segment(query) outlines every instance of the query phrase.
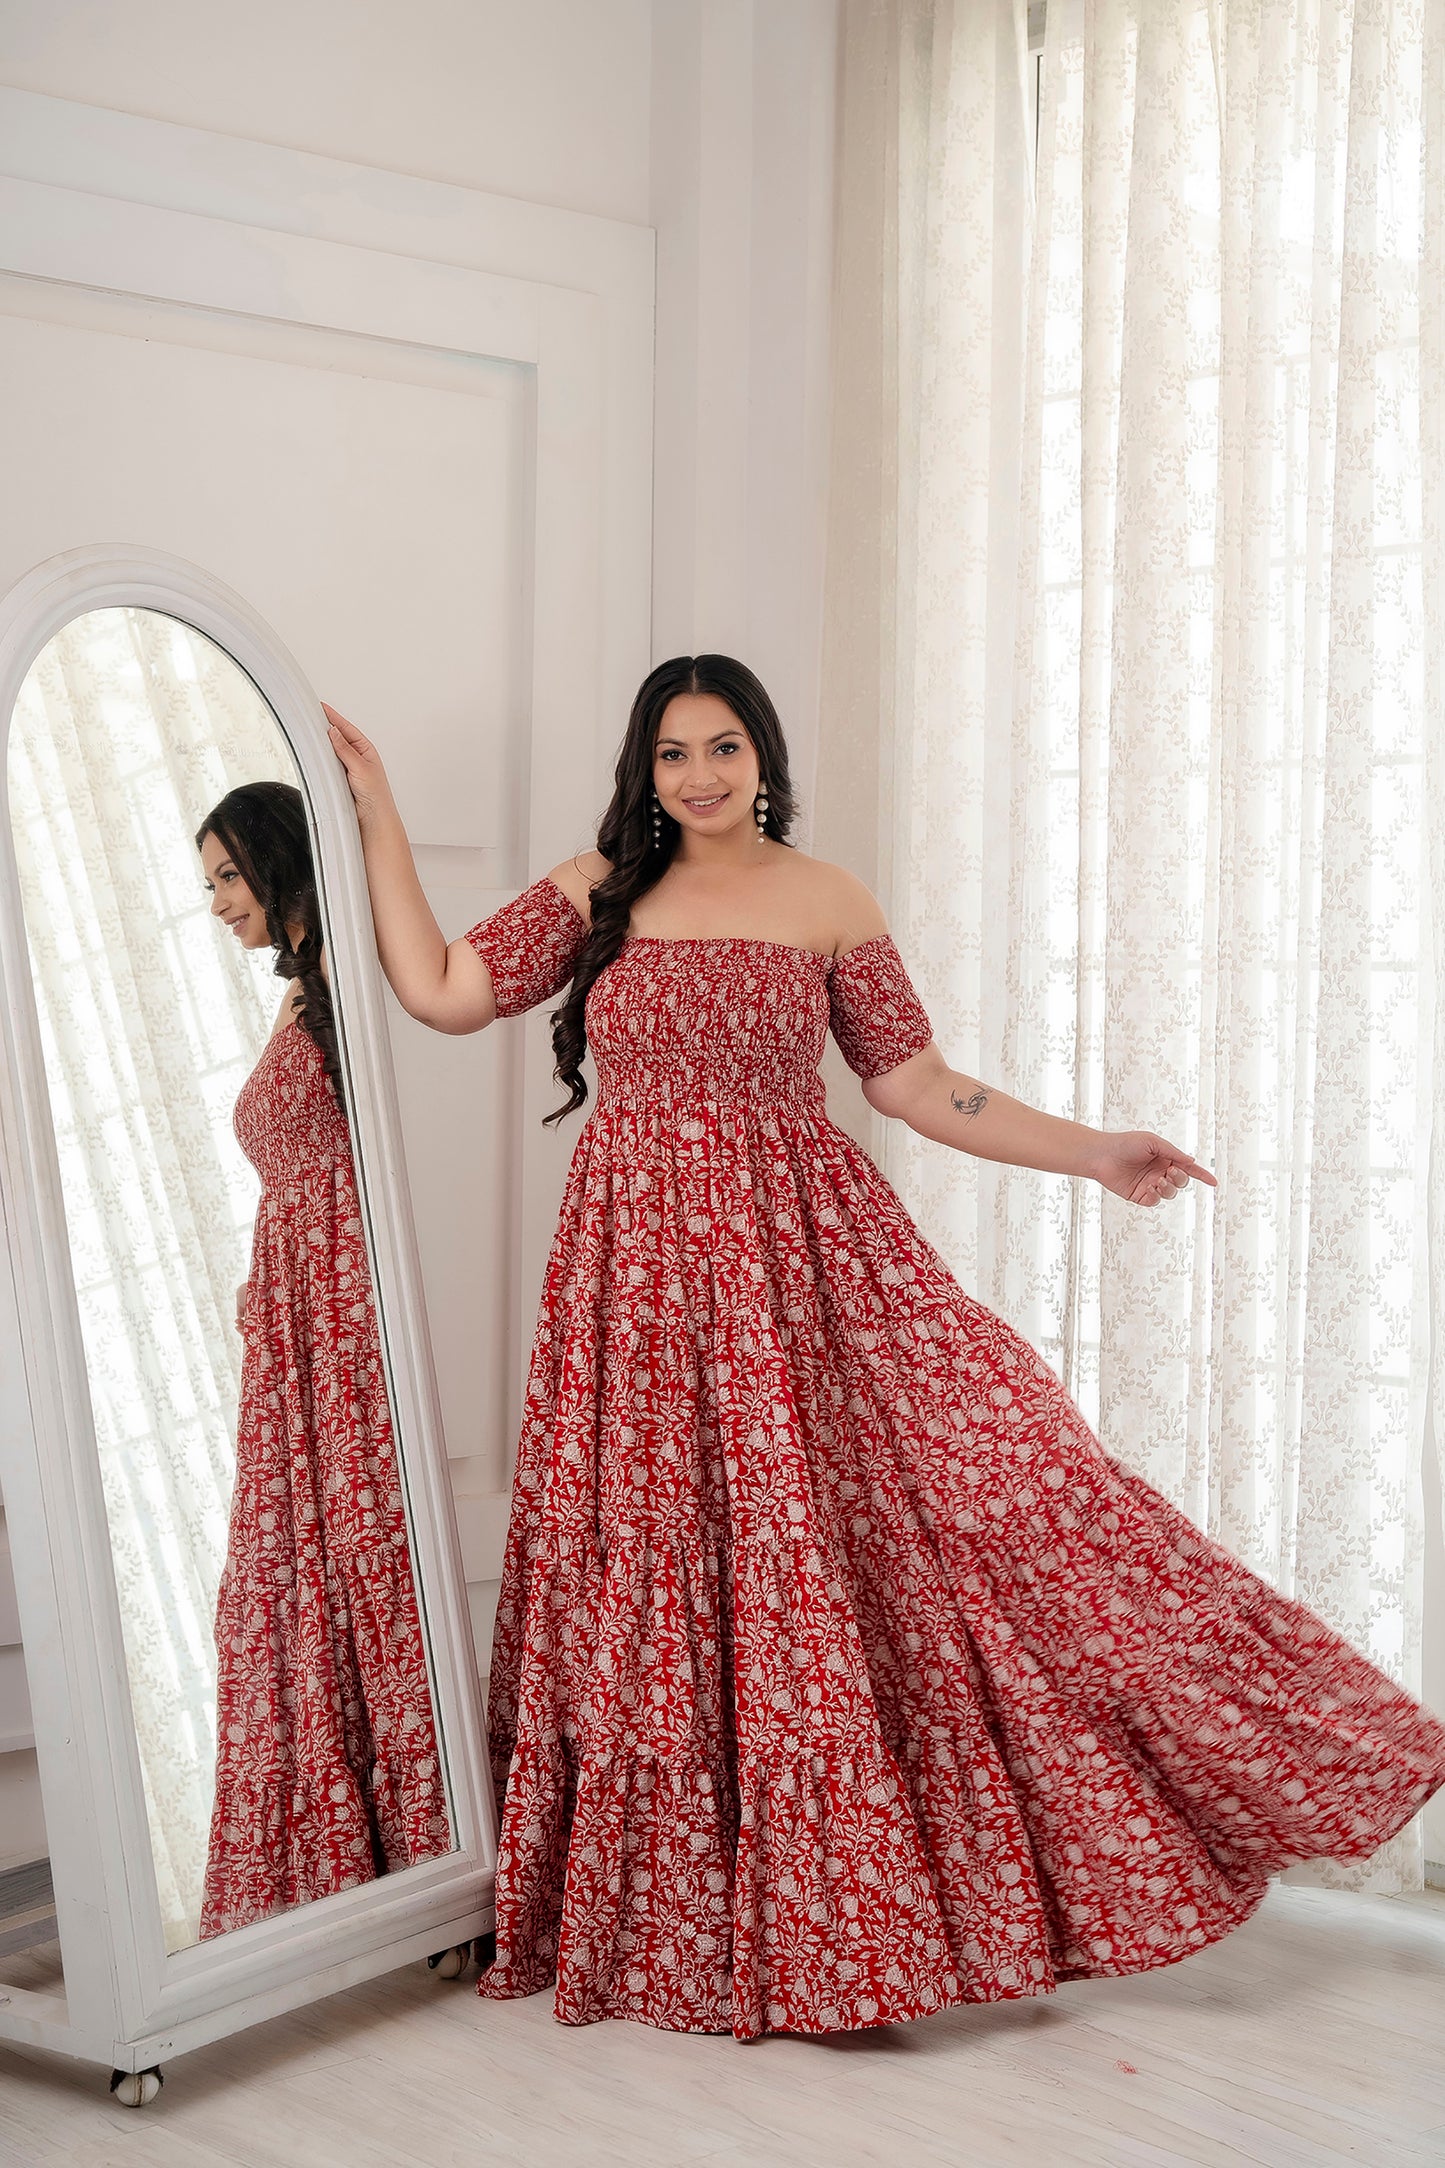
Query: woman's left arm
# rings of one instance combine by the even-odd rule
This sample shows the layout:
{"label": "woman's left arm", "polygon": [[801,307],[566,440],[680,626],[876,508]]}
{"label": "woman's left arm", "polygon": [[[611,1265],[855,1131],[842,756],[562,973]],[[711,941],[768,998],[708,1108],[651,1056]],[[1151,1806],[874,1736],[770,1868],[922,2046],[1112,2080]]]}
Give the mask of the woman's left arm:
{"label": "woman's left arm", "polygon": [[865,1099],[880,1113],[903,1121],[920,1135],[993,1161],[1098,1180],[1104,1188],[1135,1204],[1152,1206],[1178,1195],[1192,1178],[1214,1187],[1216,1178],[1186,1152],[1153,1132],[1108,1132],[1046,1113],[950,1068],[936,1045],[930,1045],[897,1068],[863,1082]]}
{"label": "woman's left arm", "polygon": [[840,868],[817,868],[838,936],[831,1003],[834,1030],[871,1106],[932,1140],[1001,1163],[1092,1179],[1127,1201],[1150,1207],[1178,1195],[1192,1179],[1216,1187],[1215,1178],[1186,1152],[1154,1132],[1108,1132],[1048,1114],[949,1067],[931,1036],[931,1025],[890,938],[880,906],[863,885]]}

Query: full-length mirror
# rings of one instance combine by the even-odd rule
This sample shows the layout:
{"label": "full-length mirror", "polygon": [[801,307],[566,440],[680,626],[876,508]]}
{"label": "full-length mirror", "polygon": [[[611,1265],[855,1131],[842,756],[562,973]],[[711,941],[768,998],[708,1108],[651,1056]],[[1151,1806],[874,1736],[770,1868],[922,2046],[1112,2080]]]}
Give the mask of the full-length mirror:
{"label": "full-length mirror", "polygon": [[172,1951],[453,1849],[427,1648],[347,1108],[345,1021],[332,984],[302,781],[276,718],[244,671],[211,639],[174,617],[143,608],[103,608],[75,617],[45,645],[26,678],[8,735],[9,805],[165,1942]]}

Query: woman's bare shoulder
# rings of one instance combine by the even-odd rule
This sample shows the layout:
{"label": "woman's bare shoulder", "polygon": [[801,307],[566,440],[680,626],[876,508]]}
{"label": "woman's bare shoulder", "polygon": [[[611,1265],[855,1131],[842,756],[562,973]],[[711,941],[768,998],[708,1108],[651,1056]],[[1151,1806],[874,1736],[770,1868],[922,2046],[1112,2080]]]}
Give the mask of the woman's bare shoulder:
{"label": "woman's bare shoulder", "polygon": [[546,877],[565,894],[584,918],[590,918],[590,891],[611,871],[610,863],[597,850],[587,850],[552,868]]}
{"label": "woman's bare shoulder", "polygon": [[848,870],[831,863],[794,854],[798,874],[807,884],[811,898],[835,934],[835,953],[840,954],[861,943],[887,933],[888,927],[882,909],[866,885]]}

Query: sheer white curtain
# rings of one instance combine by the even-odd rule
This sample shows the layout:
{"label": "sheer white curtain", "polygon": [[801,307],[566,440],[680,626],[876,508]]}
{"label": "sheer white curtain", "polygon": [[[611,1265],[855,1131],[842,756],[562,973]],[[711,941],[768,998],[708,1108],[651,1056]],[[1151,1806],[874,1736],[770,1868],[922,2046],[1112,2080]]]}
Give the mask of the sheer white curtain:
{"label": "sheer white curtain", "polygon": [[[820,832],[869,862],[860,820],[877,818],[877,875],[943,1043],[957,1061],[1060,1114],[1171,1133],[1218,1172],[1219,1196],[1144,1215],[1088,1189],[890,1139],[890,1172],[967,1285],[1011,1318],[1058,1368],[1107,1443],[1269,1579],[1305,1600],[1413,1688],[1420,1666],[1421,1458],[1445,1325],[1445,1005],[1436,1002],[1445,950],[1430,891],[1445,899],[1441,582],[1445,167],[1441,134],[1445,10],[1420,0],[1048,0],[1033,196],[1023,0],[859,0],[847,10],[828,706],[850,751],[854,804],[820,772]],[[1351,1878],[1389,1889],[1419,1881],[1419,1834],[1409,1831]],[[872,809],[855,811],[870,701],[882,720]]]}
{"label": "sheer white curtain", "polygon": [[105,610],[75,620],[49,643],[27,678],[12,721],[7,760],[11,816],[52,1107],[137,1733],[168,1947],[196,1940],[214,1778],[215,1700],[214,1610],[227,1533],[241,1346],[234,1324],[235,1287],[244,1276],[257,1185],[231,1131],[231,1108],[280,1004],[269,956],[247,957],[210,920],[193,831],[230,786],[264,776],[296,780],[275,720],[238,666],[192,628],[142,610]]}

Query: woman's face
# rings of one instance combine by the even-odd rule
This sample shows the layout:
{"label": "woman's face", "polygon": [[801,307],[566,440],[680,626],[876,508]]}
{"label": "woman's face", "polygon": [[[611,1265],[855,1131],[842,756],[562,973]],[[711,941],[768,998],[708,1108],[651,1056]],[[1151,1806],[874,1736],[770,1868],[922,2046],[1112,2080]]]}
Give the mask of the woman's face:
{"label": "woman's face", "polygon": [[218,837],[209,831],[201,842],[200,854],[207,887],[212,894],[211,913],[227,926],[241,946],[250,950],[271,946],[265,911],[247,885],[239,869]]}
{"label": "woman's face", "polygon": [[663,812],[671,816],[685,833],[714,836],[755,822],[754,802],[759,790],[759,764],[753,741],[725,701],[715,694],[679,694],[670,701],[662,716],[654,751],[654,784]]}

